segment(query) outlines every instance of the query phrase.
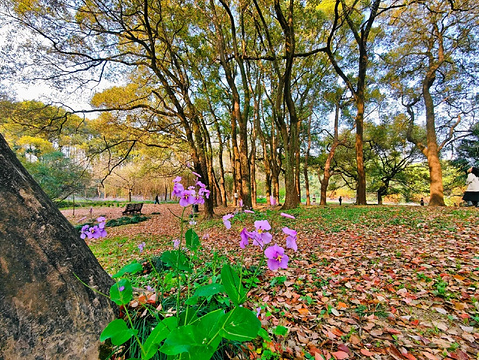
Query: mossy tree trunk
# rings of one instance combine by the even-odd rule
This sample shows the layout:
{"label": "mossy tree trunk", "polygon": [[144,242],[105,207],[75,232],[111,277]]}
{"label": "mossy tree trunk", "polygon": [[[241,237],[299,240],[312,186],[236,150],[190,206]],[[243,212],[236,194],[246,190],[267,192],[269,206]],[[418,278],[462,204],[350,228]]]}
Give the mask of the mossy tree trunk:
{"label": "mossy tree trunk", "polygon": [[84,241],[27,172],[9,148],[4,138],[0,134],[0,245],[2,250],[0,254],[0,359],[14,360],[19,359],[99,359],[99,335],[103,329],[114,316],[114,310],[109,299],[94,292],[79,281],[77,277],[90,286],[104,293],[108,293],[112,280],[102,268]]}

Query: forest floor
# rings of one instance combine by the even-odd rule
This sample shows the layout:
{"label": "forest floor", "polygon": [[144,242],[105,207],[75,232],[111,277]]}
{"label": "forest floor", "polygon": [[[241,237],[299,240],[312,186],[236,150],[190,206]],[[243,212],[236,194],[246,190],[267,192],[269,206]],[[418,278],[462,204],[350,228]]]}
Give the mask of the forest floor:
{"label": "forest floor", "polygon": [[[268,219],[272,226],[273,241],[284,247],[282,227],[287,226],[298,231],[298,252],[288,252],[290,259],[288,268],[274,272],[266,270],[258,276],[259,283],[249,291],[249,307],[261,308],[259,316],[265,330],[280,326],[288,329],[287,334],[272,333],[271,342],[255,343],[253,355],[259,358],[366,359],[479,359],[479,208],[435,208],[411,206],[370,206],[360,207],[347,205],[304,208],[288,212],[297,218],[291,219],[279,216],[280,211],[264,208],[252,214],[238,214],[232,220],[232,227],[226,230],[220,217],[234,209],[217,208],[215,220],[197,219],[196,229],[206,253],[215,251],[225,255],[232,262],[239,261],[239,234],[244,225],[252,231],[254,220]],[[109,228],[107,238],[89,242],[90,246],[104,268],[111,273],[138,256],[137,245],[144,240],[148,255],[159,254],[172,247],[172,242],[179,237],[181,208],[174,204],[145,204],[142,212],[150,219],[141,223]],[[121,218],[122,208],[93,208],[92,217],[105,216],[109,219]],[[81,223],[83,217],[90,217],[89,209],[76,209],[74,218],[71,209],[61,211],[73,224]],[[257,263],[262,255],[259,248],[250,247],[243,259],[247,265]],[[100,245],[110,240],[115,242],[105,248]]]}

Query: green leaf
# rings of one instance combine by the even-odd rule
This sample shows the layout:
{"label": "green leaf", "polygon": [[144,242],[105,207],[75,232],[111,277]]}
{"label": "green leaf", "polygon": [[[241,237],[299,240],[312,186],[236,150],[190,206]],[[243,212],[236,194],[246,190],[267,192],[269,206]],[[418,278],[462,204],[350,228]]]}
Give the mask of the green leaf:
{"label": "green leaf", "polygon": [[229,264],[225,264],[222,268],[221,272],[221,276],[222,282],[229,297],[236,306],[242,305],[246,299],[246,291],[241,283],[239,278],[235,271]]}
{"label": "green leaf", "polygon": [[102,332],[100,336],[100,341],[104,341],[110,337],[112,344],[117,346],[121,345],[127,341],[138,332],[136,330],[128,328],[124,320],[120,319],[116,319],[109,323],[105,329]]}
{"label": "green leaf", "polygon": [[263,341],[264,340],[268,342],[271,342],[272,340],[268,333],[264,328],[260,328],[259,332],[258,333],[259,337],[260,335],[262,339],[263,337]]}
{"label": "green leaf", "polygon": [[154,329],[148,337],[143,346],[143,354],[144,352],[143,360],[148,360],[152,358],[156,353],[161,343],[178,325],[178,321],[176,317],[169,317],[160,322]]}
{"label": "green leaf", "polygon": [[185,234],[186,244],[187,248],[191,250],[195,250],[196,249],[200,246],[199,237],[193,229],[188,229]]}
{"label": "green leaf", "polygon": [[224,286],[221,284],[216,283],[212,283],[212,284],[205,285],[197,288],[195,291],[194,296],[200,297],[201,296],[206,297],[221,293],[226,291]]}
{"label": "green leaf", "polygon": [[191,324],[179,327],[171,332],[166,339],[160,351],[168,355],[177,355],[183,353],[187,353],[196,360],[205,360],[210,359],[215,352],[221,341],[220,331],[221,319],[224,315],[223,309],[218,309],[203,316]]}
{"label": "green leaf", "polygon": [[188,259],[185,254],[182,253],[180,249],[175,251],[168,251],[164,252],[161,256],[161,260],[168,265],[176,269],[190,272],[193,270],[189,267],[189,263]]}
{"label": "green leaf", "polygon": [[186,306],[187,305],[188,305],[192,306],[197,304],[199,300],[198,296],[193,296],[189,298],[185,301]]}
{"label": "green leaf", "polygon": [[115,273],[112,277],[112,278],[116,278],[120,277],[126,273],[134,274],[142,271],[143,269],[141,264],[139,263],[134,263],[123,266],[116,274]]}
{"label": "green leaf", "polygon": [[220,334],[224,337],[230,340],[243,341],[248,341],[254,339],[258,334],[261,327],[261,323],[252,311],[243,307],[237,307],[232,310],[223,316],[222,323],[222,329]]}
{"label": "green leaf", "polygon": [[283,326],[279,325],[273,330],[273,334],[276,335],[284,336],[285,335],[288,333],[288,328],[287,328]]}
{"label": "green leaf", "polygon": [[116,283],[111,286],[110,291],[110,296],[111,300],[115,302],[118,305],[126,305],[131,301],[133,297],[132,293],[133,293],[131,284],[128,279],[121,279]]}

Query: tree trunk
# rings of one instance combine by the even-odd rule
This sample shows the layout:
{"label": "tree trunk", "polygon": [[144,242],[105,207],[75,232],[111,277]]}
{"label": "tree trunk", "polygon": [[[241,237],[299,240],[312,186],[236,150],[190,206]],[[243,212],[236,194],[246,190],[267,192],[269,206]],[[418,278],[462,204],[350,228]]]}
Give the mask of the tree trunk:
{"label": "tree trunk", "polygon": [[429,206],[445,206],[443,190],[442,170],[439,158],[439,148],[437,143],[437,139],[435,125],[434,105],[432,97],[430,93],[430,89],[435,79],[435,70],[430,70],[426,76],[423,83],[423,95],[426,111],[426,134],[427,148],[423,150],[427,158],[430,175],[430,193]]}
{"label": "tree trunk", "polygon": [[312,112],[312,108],[311,110],[311,114],[309,117],[308,122],[307,135],[308,139],[307,142],[307,147],[305,155],[303,173],[305,179],[306,205],[309,206],[311,205],[310,194],[309,181],[308,166],[308,162],[310,153],[311,145],[311,130]]}
{"label": "tree trunk", "polygon": [[99,359],[99,337],[102,330],[114,317],[114,310],[109,299],[94,292],[81,283],[77,277],[85,283],[103,293],[107,293],[113,282],[100,265],[84,241],[36,183],[23,167],[0,135],[0,229],[0,245],[2,250],[0,254],[0,359],[14,360],[19,359]]}
{"label": "tree trunk", "polygon": [[356,205],[366,205],[366,176],[364,167],[363,144],[364,120],[364,93],[359,91],[357,102],[357,107],[358,111],[355,119],[356,129],[356,134],[355,147],[356,151],[357,171],[358,176],[357,185],[357,190]]}

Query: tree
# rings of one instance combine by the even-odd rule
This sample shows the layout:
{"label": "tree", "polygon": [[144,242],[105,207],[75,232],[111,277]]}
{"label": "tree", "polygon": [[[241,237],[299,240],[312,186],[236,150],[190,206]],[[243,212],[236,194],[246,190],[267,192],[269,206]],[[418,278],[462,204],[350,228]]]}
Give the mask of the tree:
{"label": "tree", "polygon": [[479,123],[475,123],[470,129],[467,136],[459,142],[456,151],[455,158],[458,163],[466,168],[471,165],[479,167]]}
{"label": "tree", "polygon": [[367,136],[371,154],[370,164],[368,168],[371,180],[369,188],[377,193],[378,204],[382,205],[383,197],[389,194],[391,190],[393,182],[408,182],[404,175],[405,169],[418,157],[418,149],[406,141],[406,133],[408,125],[403,116],[389,122],[382,122],[380,125],[368,124],[367,129]]}
{"label": "tree", "polygon": [[[119,106],[112,108],[101,106],[102,111],[120,110],[128,112],[142,111],[146,124],[156,124],[159,132],[170,126],[180,129],[188,147],[194,171],[202,176],[202,181],[209,189],[214,182],[209,167],[207,142],[203,115],[195,105],[196,96],[194,79],[191,75],[194,69],[190,64],[199,58],[191,53],[191,49],[200,47],[205,38],[197,33],[198,28],[193,22],[196,15],[192,4],[164,3],[159,7],[147,0],[135,0],[127,3],[120,1],[107,2],[96,0],[85,2],[63,2],[40,0],[41,6],[36,3],[3,0],[6,9],[14,9],[8,15],[44,41],[35,51],[41,51],[42,72],[55,79],[74,78],[80,73],[89,81],[99,80],[108,73],[118,75],[121,70],[136,80],[135,98],[118,99]],[[205,203],[206,216],[213,216],[213,201],[211,196]],[[130,141],[128,153],[135,145],[137,141]]]}
{"label": "tree", "polygon": [[36,183],[9,148],[4,138],[0,134],[0,217],[2,221],[0,225],[0,262],[2,270],[0,276],[0,358],[15,360],[29,358],[79,359],[99,359],[99,336],[104,327],[113,319],[113,308],[108,298],[98,294],[94,289],[106,294],[113,281],[102,268],[84,241]]}
{"label": "tree", "polygon": [[[355,119],[356,135],[355,143],[357,170],[357,184],[356,188],[357,194],[356,203],[360,205],[366,205],[366,174],[364,164],[363,148],[364,126],[364,118],[366,101],[367,79],[366,75],[370,59],[371,45],[374,41],[375,35],[373,25],[377,18],[386,9],[380,9],[381,0],[374,0],[371,2],[364,2],[354,1],[350,4],[343,0],[335,0],[334,17],[330,33],[324,50],[335,70],[344,82],[354,98],[357,111]],[[342,64],[339,62],[344,58],[349,58],[344,56],[344,52],[337,52],[335,48],[335,40],[337,37],[341,38],[340,30],[344,31],[343,27],[347,27],[350,32],[357,51],[357,57],[355,60],[358,66],[357,74],[354,78],[348,71],[352,64],[348,63]],[[347,43],[346,47],[350,52],[350,45]]]}
{"label": "tree", "polygon": [[[415,3],[394,13],[390,20],[390,29],[391,39],[396,40],[389,44],[389,51],[384,58],[390,70],[388,81],[394,91],[402,101],[410,118],[410,127],[407,135],[408,139],[418,147],[426,158],[428,163],[430,176],[430,195],[429,206],[445,206],[444,191],[440,158],[440,151],[454,140],[458,128],[474,111],[475,91],[479,77],[477,57],[478,26],[474,19],[477,18],[477,7],[475,2],[467,0],[451,2],[429,0]],[[417,114],[425,114],[425,136],[420,136],[417,131]]]}

